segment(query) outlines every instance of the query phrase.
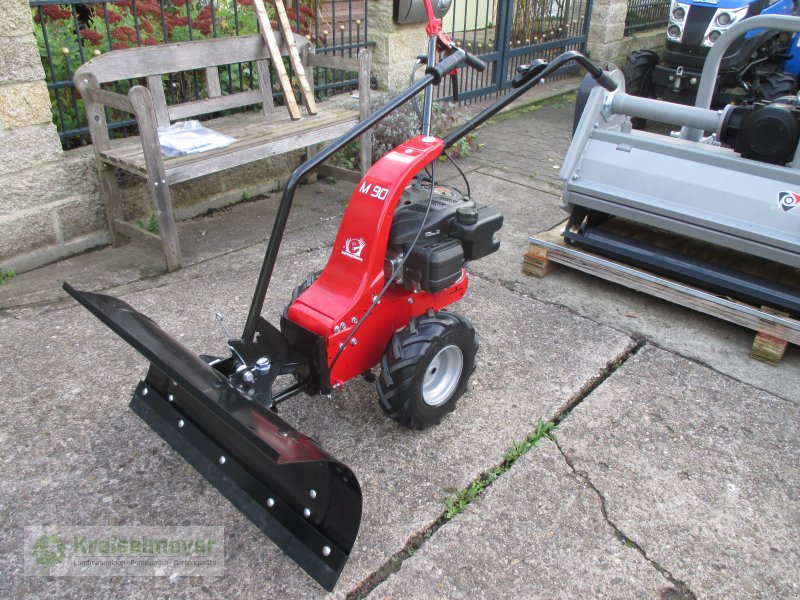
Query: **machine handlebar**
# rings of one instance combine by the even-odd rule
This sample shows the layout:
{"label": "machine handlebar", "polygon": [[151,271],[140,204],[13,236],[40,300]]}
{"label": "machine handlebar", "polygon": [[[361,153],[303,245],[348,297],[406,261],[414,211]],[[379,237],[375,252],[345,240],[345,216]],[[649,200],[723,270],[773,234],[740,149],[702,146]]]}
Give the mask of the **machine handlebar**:
{"label": "machine handlebar", "polygon": [[482,60],[468,52],[460,48],[455,47],[455,50],[447,55],[435,65],[427,67],[425,73],[434,76],[433,84],[438,85],[443,76],[465,65],[477,70],[482,71],[486,69],[486,65]]}
{"label": "machine handlebar", "polygon": [[464,51],[466,55],[465,61],[466,65],[479,72],[483,72],[487,68],[487,64],[482,60],[473,54],[467,51]]}

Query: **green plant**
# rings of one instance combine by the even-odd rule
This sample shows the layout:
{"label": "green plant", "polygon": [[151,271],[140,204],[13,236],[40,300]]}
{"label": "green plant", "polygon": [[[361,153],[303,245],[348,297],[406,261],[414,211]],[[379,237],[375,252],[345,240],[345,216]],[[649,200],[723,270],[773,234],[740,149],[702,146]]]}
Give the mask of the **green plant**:
{"label": "green plant", "polygon": [[[114,0],[110,2],[81,4],[85,13],[56,4],[32,7],[35,37],[48,83],[71,83],[75,72],[82,63],[111,50],[216,37],[253,34],[258,31],[256,13],[251,0],[135,0]],[[70,85],[60,85],[51,90],[51,110],[53,119],[60,131],[69,131],[86,125],[85,107],[77,91]],[[315,42],[315,19],[319,24],[321,43],[331,26],[325,14],[317,8],[315,0],[297,0],[294,7],[286,8],[293,30]],[[184,73],[167,83],[167,101],[176,96],[183,100],[205,92],[204,73]],[[221,86],[224,91],[239,91],[255,85],[255,77],[248,63],[220,71]],[[267,1],[266,8],[273,30],[278,28],[273,5]],[[139,81],[114,87],[115,92],[124,93]],[[119,110],[111,110],[111,122],[123,120]],[[115,129],[118,136],[124,132]]]}
{"label": "green plant", "polygon": [[[374,162],[402,143],[420,133],[420,120],[412,104],[408,103],[389,115],[373,129],[373,143],[372,158]],[[433,134],[442,137],[465,122],[469,118],[455,107],[442,103],[437,103],[433,106],[431,126]],[[332,158],[337,166],[353,170],[360,168],[360,155],[358,142],[354,142],[341,150]],[[478,148],[477,137],[473,131],[451,147],[447,152],[454,158],[463,158]],[[392,97],[390,94],[378,92],[371,95],[370,107],[373,112]]]}
{"label": "green plant", "polygon": [[514,445],[505,452],[502,462],[471,483],[467,487],[457,491],[445,500],[445,510],[442,517],[446,522],[464,511],[468,505],[474,501],[484,492],[486,488],[512,467],[515,462],[543,439],[552,439],[552,431],[556,425],[550,421],[544,421],[539,418],[533,431],[522,441]]}
{"label": "green plant", "polygon": [[136,224],[142,229],[154,235],[158,235],[160,230],[159,225],[157,219],[155,215],[150,215],[150,216],[146,224],[142,219],[137,219]]}
{"label": "green plant", "polygon": [[0,269],[0,285],[10,280],[16,276],[16,272],[14,270],[10,270]]}

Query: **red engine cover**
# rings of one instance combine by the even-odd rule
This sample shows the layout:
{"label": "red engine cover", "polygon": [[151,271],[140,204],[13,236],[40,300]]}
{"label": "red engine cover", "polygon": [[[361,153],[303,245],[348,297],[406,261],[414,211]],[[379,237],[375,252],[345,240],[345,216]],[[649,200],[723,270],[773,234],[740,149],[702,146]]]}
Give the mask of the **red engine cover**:
{"label": "red engine cover", "polygon": [[[401,195],[414,175],[439,156],[443,148],[443,139],[417,136],[394,149],[376,162],[357,186],[345,211],[331,255],[325,268],[313,285],[296,300],[287,312],[290,320],[325,338],[329,366],[340,347],[385,285],[384,263],[393,216]],[[464,296],[468,282],[465,270],[463,277],[451,287],[435,294],[410,292],[399,285],[392,286],[341,354],[330,374],[330,385],[342,383],[378,364],[393,332],[406,326],[411,317],[421,315],[429,309],[439,310]]]}

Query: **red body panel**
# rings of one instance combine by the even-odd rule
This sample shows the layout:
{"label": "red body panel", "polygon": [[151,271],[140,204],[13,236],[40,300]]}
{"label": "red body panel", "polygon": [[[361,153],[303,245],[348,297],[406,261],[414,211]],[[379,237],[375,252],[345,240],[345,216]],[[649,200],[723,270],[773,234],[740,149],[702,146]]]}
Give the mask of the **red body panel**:
{"label": "red body panel", "polygon": [[[313,285],[296,300],[288,310],[288,319],[326,339],[328,366],[340,347],[369,308],[375,295],[379,294],[385,284],[384,264],[393,216],[401,195],[414,175],[439,156],[444,148],[440,138],[418,136],[399,146],[377,161],[357,186],[345,211],[331,255],[325,268]],[[330,385],[342,383],[374,366],[380,359],[394,331],[406,326],[411,317],[423,314],[429,309],[440,310],[464,296],[468,282],[465,270],[462,278],[451,287],[435,294],[410,292],[400,285],[393,285],[363,324],[337,361],[330,375]]]}

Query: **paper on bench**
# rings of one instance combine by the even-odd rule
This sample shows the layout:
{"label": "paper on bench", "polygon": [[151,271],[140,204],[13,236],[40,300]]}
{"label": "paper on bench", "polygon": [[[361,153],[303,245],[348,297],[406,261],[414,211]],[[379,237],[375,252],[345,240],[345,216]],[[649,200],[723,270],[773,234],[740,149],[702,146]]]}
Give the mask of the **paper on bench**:
{"label": "paper on bench", "polygon": [[169,157],[181,156],[221,148],[232,144],[236,139],[205,127],[198,120],[189,120],[175,123],[171,126],[158,128],[158,135],[162,154]]}

